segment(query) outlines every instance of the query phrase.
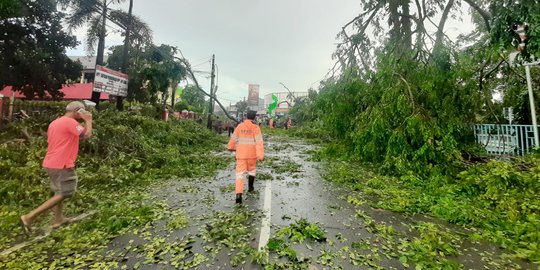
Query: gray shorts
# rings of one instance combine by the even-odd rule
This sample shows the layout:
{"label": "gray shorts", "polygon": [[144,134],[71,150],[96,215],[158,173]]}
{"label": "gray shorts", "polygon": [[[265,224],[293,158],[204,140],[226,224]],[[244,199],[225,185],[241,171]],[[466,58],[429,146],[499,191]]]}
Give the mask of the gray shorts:
{"label": "gray shorts", "polygon": [[64,197],[69,197],[73,196],[77,188],[77,177],[74,168],[64,169],[58,169],[44,168],[48,175],[50,179],[50,186],[55,195],[61,195]]}

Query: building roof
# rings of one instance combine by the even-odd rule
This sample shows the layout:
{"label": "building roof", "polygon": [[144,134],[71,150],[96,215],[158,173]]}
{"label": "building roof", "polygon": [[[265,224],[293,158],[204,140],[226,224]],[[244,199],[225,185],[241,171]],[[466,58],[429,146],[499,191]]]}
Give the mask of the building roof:
{"label": "building roof", "polygon": [[[79,84],[65,85],[60,90],[64,95],[63,100],[79,100],[90,99],[92,94],[93,84],[91,83],[84,84]],[[22,93],[18,91],[14,92],[12,91],[12,87],[8,86],[1,90],[0,89],[0,93],[6,97],[10,97],[14,93],[16,98],[26,98]],[[110,96],[106,93],[101,93],[100,100],[108,100]]]}

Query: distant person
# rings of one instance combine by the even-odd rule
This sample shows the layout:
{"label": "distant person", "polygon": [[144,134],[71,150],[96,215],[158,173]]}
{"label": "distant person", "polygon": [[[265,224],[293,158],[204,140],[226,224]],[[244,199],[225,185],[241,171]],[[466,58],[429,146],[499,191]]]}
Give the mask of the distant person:
{"label": "distant person", "polygon": [[262,161],[264,158],[264,144],[262,134],[259,127],[255,122],[256,112],[254,111],[249,111],[247,115],[247,119],[238,125],[229,141],[228,146],[228,151],[236,151],[236,186],[235,190],[236,194],[236,203],[241,205],[245,179],[247,174],[249,179],[248,186],[248,192],[254,191],[254,182],[256,174],[256,167],[257,161]]}
{"label": "distant person", "polygon": [[227,123],[228,135],[228,137],[231,137],[231,134],[233,134],[237,123],[235,121],[233,124],[233,122],[229,120]]}
{"label": "distant person", "polygon": [[269,128],[272,129],[274,128],[274,119],[272,116],[269,120]]}
{"label": "distant person", "polygon": [[[78,155],[79,143],[79,137],[88,138],[92,136],[92,114],[85,110],[85,105],[77,100],[67,105],[65,115],[51,122],[48,128],[48,148],[43,163],[43,167],[50,179],[50,186],[54,195],[37,208],[29,213],[20,217],[21,226],[27,235],[31,232],[31,227],[37,217],[46,211],[52,209],[54,216],[52,227],[56,229],[70,222],[72,220],[63,216],[62,201],[73,196],[77,187],[77,177],[75,171],[75,163]],[[81,119],[85,122],[83,126],[76,120]]]}
{"label": "distant person", "polygon": [[289,127],[290,129],[292,125],[292,121],[290,117],[287,117],[286,125],[285,126],[288,131]]}

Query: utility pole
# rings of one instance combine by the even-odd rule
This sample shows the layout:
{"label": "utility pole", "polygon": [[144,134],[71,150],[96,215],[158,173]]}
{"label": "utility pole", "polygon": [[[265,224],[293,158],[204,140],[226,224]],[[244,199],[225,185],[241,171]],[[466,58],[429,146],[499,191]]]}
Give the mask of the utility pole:
{"label": "utility pole", "polygon": [[212,129],[212,115],[214,110],[214,106],[215,90],[214,82],[215,76],[215,55],[213,55],[212,58],[212,63],[211,78],[210,97],[208,119],[207,129]]}
{"label": "utility pole", "polygon": [[[127,74],[128,72],[128,55],[130,43],[130,35],[132,22],[132,18],[133,0],[130,0],[128,15],[128,21],[125,38],[123,52],[122,73]],[[117,101],[116,106],[118,111],[123,111],[123,97],[121,96],[117,96]]]}
{"label": "utility pole", "polygon": [[[100,34],[99,36],[96,60],[96,65],[100,65],[103,66],[104,64],[104,52],[105,44],[106,26],[106,22],[108,9],[107,4],[107,0],[103,0],[103,6],[102,19],[100,28],[99,32]],[[93,90],[91,98],[92,102],[96,103],[96,110],[99,106],[101,92],[94,92]]]}
{"label": "utility pole", "polygon": [[533,129],[534,139],[534,143],[535,147],[540,147],[540,143],[538,131],[538,127],[536,115],[534,96],[533,92],[531,75],[530,70],[530,66],[535,65],[539,65],[540,61],[535,61],[537,62],[524,63],[526,74],[527,83],[529,98],[531,114]]}

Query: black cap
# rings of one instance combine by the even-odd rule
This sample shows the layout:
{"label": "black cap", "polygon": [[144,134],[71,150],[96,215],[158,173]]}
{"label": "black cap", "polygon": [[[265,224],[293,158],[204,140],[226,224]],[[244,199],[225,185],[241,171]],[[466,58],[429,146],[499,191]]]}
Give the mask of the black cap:
{"label": "black cap", "polygon": [[247,118],[251,120],[254,120],[256,116],[256,111],[250,110],[247,112]]}

